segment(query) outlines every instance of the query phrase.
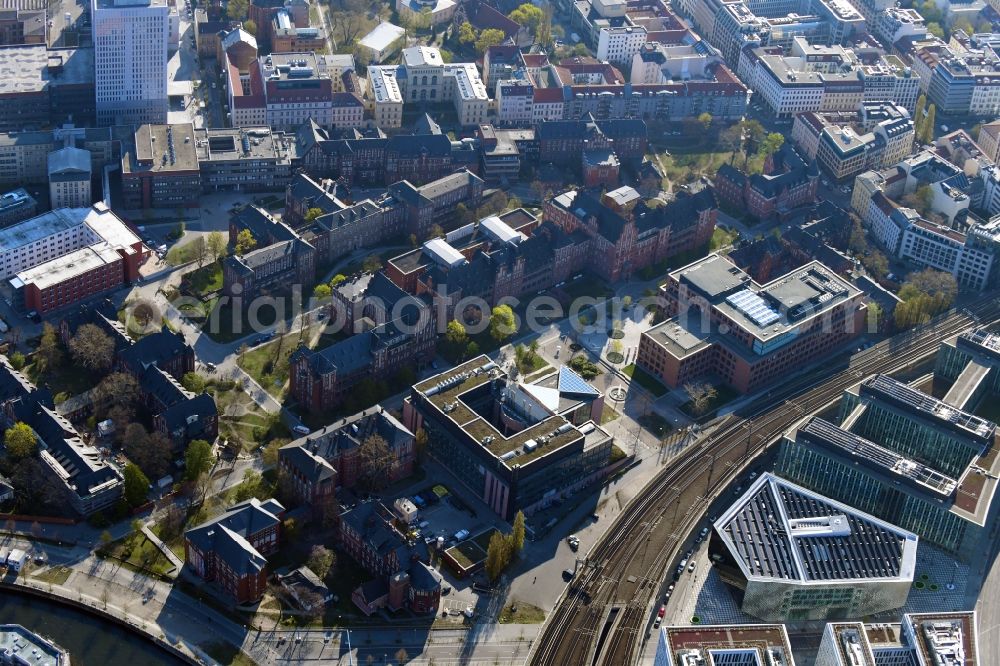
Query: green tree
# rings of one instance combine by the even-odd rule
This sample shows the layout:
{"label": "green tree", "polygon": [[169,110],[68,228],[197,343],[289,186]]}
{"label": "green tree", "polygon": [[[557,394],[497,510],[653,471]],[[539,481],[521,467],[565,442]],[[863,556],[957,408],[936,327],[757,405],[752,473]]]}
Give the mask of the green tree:
{"label": "green tree", "polygon": [[493,533],[488,546],[485,566],[485,570],[490,581],[495,581],[503,570],[508,564],[511,558],[511,540],[506,536],[497,531]]}
{"label": "green tree", "polygon": [[336,555],[333,551],[321,545],[317,544],[312,547],[306,565],[309,569],[321,579],[327,579],[332,572],[336,562]]}
{"label": "green tree", "polygon": [[505,35],[502,30],[494,28],[487,28],[481,32],[475,42],[476,51],[480,54],[484,54],[489,47],[501,44],[505,39]]}
{"label": "green tree", "polygon": [[475,31],[470,23],[466,21],[459,26],[458,39],[459,43],[464,44],[470,44],[476,41],[476,35]]}
{"label": "green tree", "polygon": [[934,127],[936,112],[936,105],[932,103],[928,108],[926,116],[921,129],[921,141],[926,144],[932,143],[934,139]]}
{"label": "green tree", "polygon": [[242,256],[249,252],[253,251],[257,246],[257,242],[251,233],[248,229],[242,229],[237,235],[234,251],[237,256]]}
{"label": "green tree", "polygon": [[957,295],[958,287],[955,277],[950,273],[929,268],[908,275],[906,282],[900,292],[900,297],[906,300],[906,295],[916,293],[941,298],[946,307],[950,307]]}
{"label": "green tree", "polygon": [[193,393],[198,394],[204,392],[206,385],[206,379],[196,372],[188,372],[183,375],[181,381],[182,386],[187,390]]}
{"label": "green tree", "polygon": [[917,100],[913,117],[914,129],[915,136],[918,141],[920,140],[921,132],[926,113],[926,95],[921,94]]}
{"label": "green tree", "polygon": [[331,288],[334,289],[347,280],[346,276],[342,274],[336,274],[332,279],[330,283]]}
{"label": "green tree", "polygon": [[213,461],[211,446],[206,440],[200,439],[195,439],[190,442],[185,453],[185,478],[189,481],[194,481],[211,469]]}
{"label": "green tree", "polygon": [[15,351],[10,355],[9,360],[12,367],[16,370],[21,370],[26,364],[26,357],[20,352]]}
{"label": "green tree", "polygon": [[125,501],[131,507],[136,507],[145,503],[149,490],[150,483],[149,480],[139,467],[132,463],[127,463],[123,471],[124,485],[123,489]]}
{"label": "green tree", "polygon": [[785,138],[782,134],[774,132],[766,135],[766,136],[760,144],[759,154],[763,156],[768,156],[773,154],[779,150],[784,144]]}
{"label": "green tree", "polygon": [[704,132],[708,132],[713,120],[712,115],[707,112],[703,112],[696,118],[701,125]]}
{"label": "green tree", "polygon": [[467,339],[467,333],[463,324],[457,320],[453,320],[449,321],[446,327],[445,337],[448,342],[456,346],[464,345]]}
{"label": "green tree", "polygon": [[5,448],[9,457],[16,459],[23,459],[32,456],[37,449],[37,438],[32,428],[23,422],[17,422],[5,431],[4,440]]}
{"label": "green tree", "polygon": [[479,346],[477,342],[471,339],[466,346],[465,355],[468,358],[476,357],[479,353]]}
{"label": "green tree", "polygon": [[510,19],[514,21],[534,34],[544,18],[544,14],[542,10],[534,5],[529,3],[523,3],[508,15]]}
{"label": "green tree", "polygon": [[516,332],[516,322],[514,314],[509,305],[503,304],[494,307],[491,314],[490,327],[491,336],[498,341],[502,341],[508,339]]}
{"label": "green tree", "polygon": [[258,27],[255,21],[251,20],[246,20],[243,24],[244,29],[250,34],[256,37],[258,31]]}
{"label": "green tree", "polygon": [[331,297],[332,293],[332,289],[330,285],[326,284],[319,284],[314,288],[313,293],[313,297],[317,299],[326,299]]}
{"label": "green tree", "polygon": [[519,510],[516,514],[513,520],[511,537],[512,547],[515,552],[520,552],[524,546],[526,533],[525,520],[523,512]]}
{"label": "green tree", "polygon": [[322,209],[314,207],[307,209],[304,218],[306,222],[311,223],[315,221],[319,217],[323,215]]}
{"label": "green tree", "polygon": [[217,231],[212,231],[207,238],[207,249],[212,258],[213,262],[225,255],[227,243],[225,238],[221,232]]}
{"label": "green tree", "polygon": [[249,4],[248,0],[228,0],[227,7],[227,14],[231,20],[241,21],[247,17]]}
{"label": "green tree", "polygon": [[926,24],[927,32],[938,38],[943,39],[945,35],[944,30],[940,24],[936,22],[930,22]]}
{"label": "green tree", "polygon": [[94,324],[83,324],[78,329],[76,333],[69,341],[69,350],[74,361],[89,370],[100,372],[105,371],[110,368],[114,358],[115,346],[113,339]]}

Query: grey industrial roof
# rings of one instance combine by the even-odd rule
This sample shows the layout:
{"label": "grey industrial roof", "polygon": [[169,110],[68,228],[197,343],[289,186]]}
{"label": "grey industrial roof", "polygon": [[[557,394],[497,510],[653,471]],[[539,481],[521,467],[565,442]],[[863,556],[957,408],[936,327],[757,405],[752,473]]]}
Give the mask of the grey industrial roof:
{"label": "grey industrial roof", "polygon": [[758,578],[813,583],[856,580],[912,578],[917,542],[916,535],[766,472],[715,524],[715,528],[746,574]]}
{"label": "grey industrial roof", "polygon": [[89,48],[48,50],[44,44],[34,45],[7,46],[0,49],[0,94],[26,93],[43,91],[48,85],[63,85],[94,84],[94,60],[93,49]]}
{"label": "grey industrial roof", "polygon": [[48,154],[48,173],[50,178],[55,175],[71,172],[76,172],[90,174],[91,170],[91,152],[71,146],[67,146]]}
{"label": "grey industrial roof", "polygon": [[743,285],[750,282],[750,276],[722,256],[713,254],[704,259],[679,269],[674,274],[678,280],[693,287],[710,299],[717,298],[737,289]]}

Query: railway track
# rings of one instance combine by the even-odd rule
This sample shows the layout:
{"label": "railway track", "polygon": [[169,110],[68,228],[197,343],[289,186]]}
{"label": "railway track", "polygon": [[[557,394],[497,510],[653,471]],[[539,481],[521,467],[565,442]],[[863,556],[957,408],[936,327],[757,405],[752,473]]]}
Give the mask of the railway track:
{"label": "railway track", "polygon": [[935,353],[941,341],[977,323],[992,323],[1000,319],[1000,302],[984,297],[961,311],[951,311],[920,327],[889,339],[853,356],[830,376],[830,367],[794,378],[743,410],[748,416],[729,415],[708,438],[678,455],[629,505],[583,561],[531,649],[527,663],[543,666],[591,666],[632,665],[651,620],[650,602],[668,568],[678,559],[684,545],[714,498],[756,457],[798,420],[831,404],[850,386],[872,374],[893,372],[914,365]]}

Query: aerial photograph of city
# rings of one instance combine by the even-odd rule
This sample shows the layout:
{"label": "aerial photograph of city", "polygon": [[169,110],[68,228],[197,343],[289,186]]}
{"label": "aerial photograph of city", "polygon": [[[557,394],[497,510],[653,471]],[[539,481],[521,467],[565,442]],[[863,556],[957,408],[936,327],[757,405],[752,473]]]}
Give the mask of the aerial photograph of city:
{"label": "aerial photograph of city", "polygon": [[0,666],[1000,666],[1000,203],[1000,0],[0,0]]}

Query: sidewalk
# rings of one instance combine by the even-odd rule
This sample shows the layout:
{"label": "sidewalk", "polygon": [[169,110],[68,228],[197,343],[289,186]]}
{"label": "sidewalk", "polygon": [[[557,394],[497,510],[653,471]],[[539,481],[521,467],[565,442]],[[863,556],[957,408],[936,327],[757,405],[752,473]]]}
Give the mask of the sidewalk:
{"label": "sidewalk", "polygon": [[183,567],[183,563],[157,535],[150,529],[149,525],[152,521],[149,523],[144,523],[141,528],[142,532],[148,540],[156,546],[171,563],[175,568],[174,575],[177,576]]}

